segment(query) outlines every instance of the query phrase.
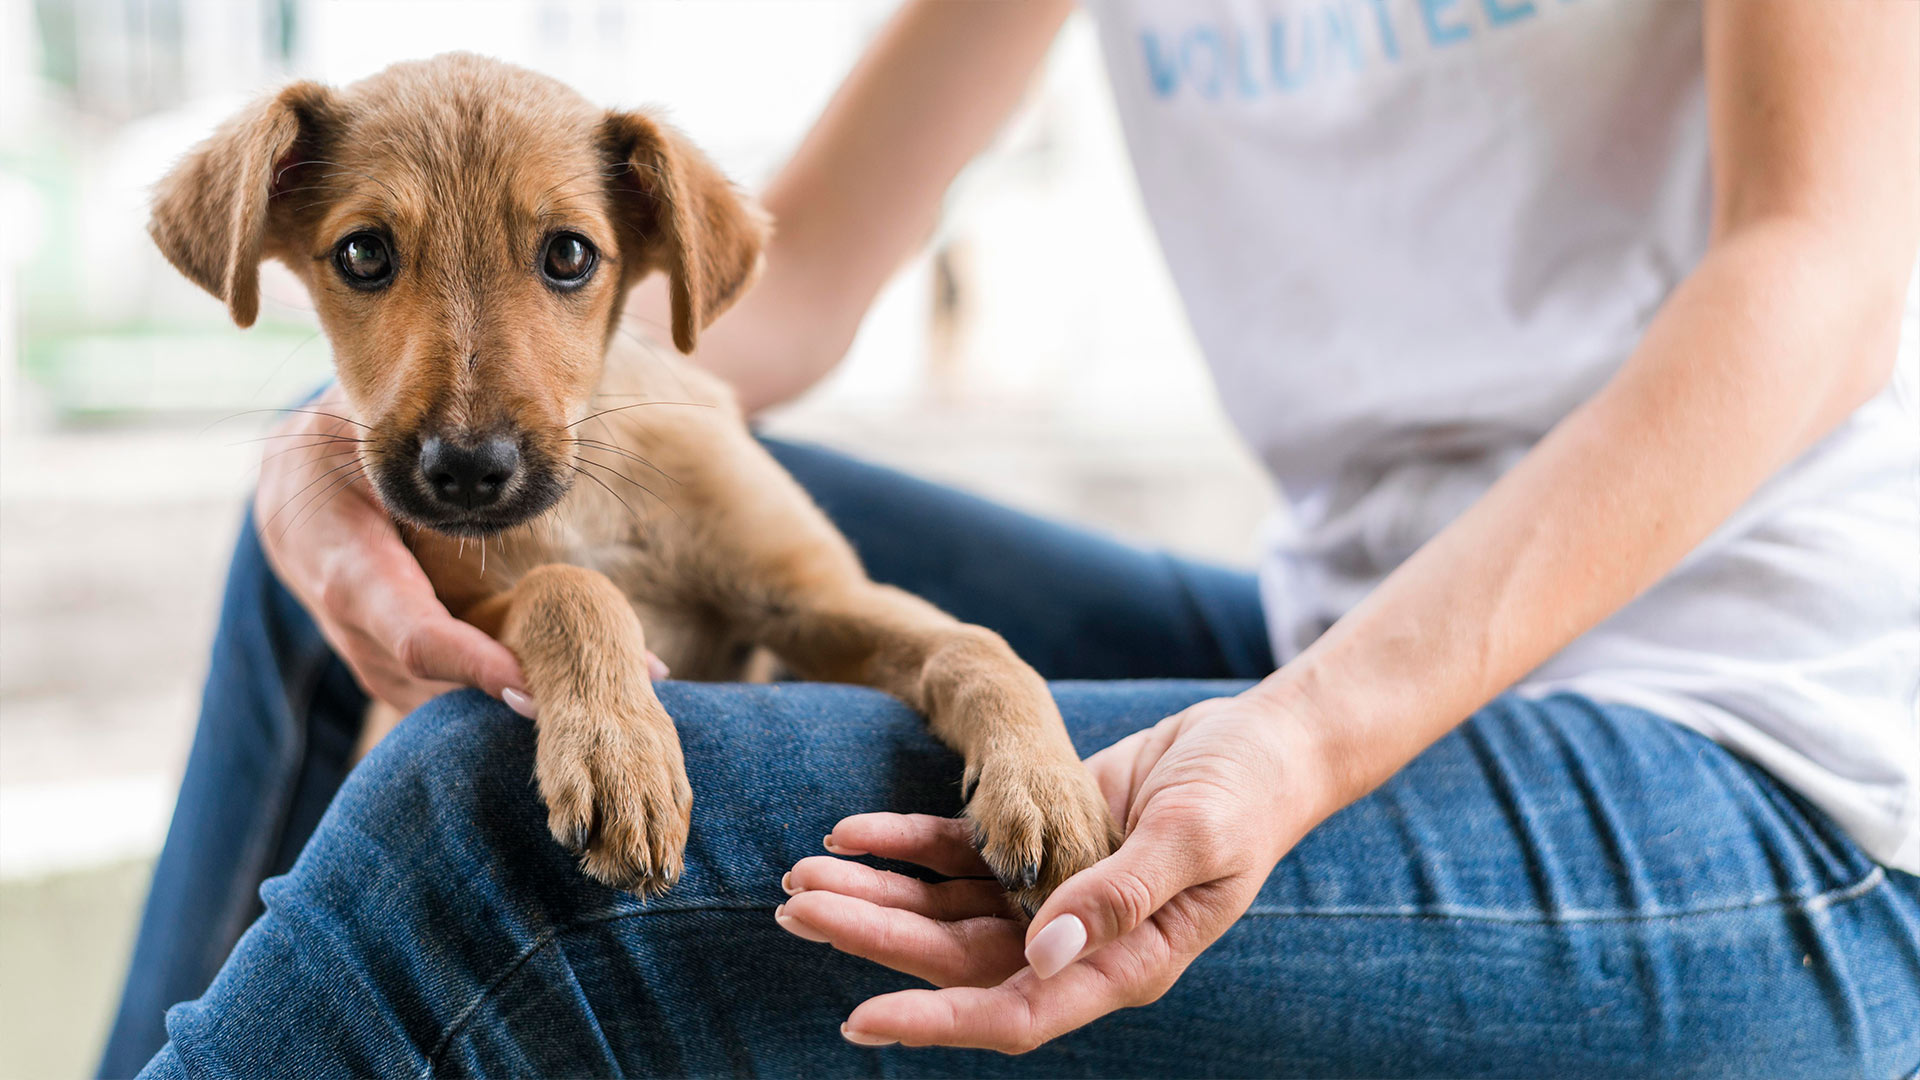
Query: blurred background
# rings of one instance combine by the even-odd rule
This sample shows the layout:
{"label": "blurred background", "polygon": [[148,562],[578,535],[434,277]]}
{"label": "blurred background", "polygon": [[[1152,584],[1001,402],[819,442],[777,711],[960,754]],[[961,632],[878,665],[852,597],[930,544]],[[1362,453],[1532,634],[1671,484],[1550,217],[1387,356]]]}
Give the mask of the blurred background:
{"label": "blurred background", "polygon": [[[0,0],[0,1075],[74,1077],[92,1068],[185,758],[227,551],[242,515],[269,409],[303,395],[327,377],[329,357],[301,287],[276,266],[264,274],[262,318],[248,333],[166,264],[144,235],[149,187],[180,154],[254,95],[292,77],[347,83],[397,60],[468,48],[552,73],[604,105],[659,105],[749,189],[770,178],[894,4],[889,0],[622,2],[618,0]],[[1076,14],[1016,119],[954,189],[941,227],[882,297],[843,367],[807,397],[768,419],[771,430],[829,443],[1025,507],[1194,554],[1248,564],[1268,491],[1227,431],[1141,213],[1090,27]]]}

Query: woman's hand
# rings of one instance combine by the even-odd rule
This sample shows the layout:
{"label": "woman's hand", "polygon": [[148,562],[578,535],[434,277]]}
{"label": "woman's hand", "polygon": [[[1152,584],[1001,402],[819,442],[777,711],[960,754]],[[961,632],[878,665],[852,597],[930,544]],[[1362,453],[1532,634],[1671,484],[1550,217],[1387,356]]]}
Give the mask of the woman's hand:
{"label": "woman's hand", "polygon": [[[336,385],[305,406],[288,410],[288,418],[267,437],[253,510],[257,534],[274,572],[314,618],[326,640],[370,695],[405,713],[457,686],[476,686],[531,718],[538,707],[526,690],[519,664],[511,651],[479,629],[454,617],[437,597],[430,581],[367,485],[359,454],[366,429],[351,417],[351,407]],[[667,677],[666,667],[648,652],[649,673],[654,680]]]}
{"label": "woman's hand", "polygon": [[384,510],[375,501],[361,472],[358,453],[365,430],[348,418],[352,410],[337,387],[296,411],[267,439],[254,506],[256,530],[275,573],[317,621],[324,637],[371,695],[405,712],[458,685],[474,685],[499,698],[506,690],[524,691],[520,667],[511,652],[480,630],[453,617],[438,600],[430,582]]}
{"label": "woman's hand", "polygon": [[957,879],[931,884],[830,856],[801,860],[782,882],[792,897],[775,915],[788,931],[930,981],[941,988],[884,994],[857,1007],[841,1030],[849,1040],[865,1045],[951,1045],[1021,1053],[1117,1009],[1154,1002],[1249,906],[1279,857],[1334,808],[1332,783],[1303,714],[1282,706],[1270,690],[1259,688],[1240,697],[1205,701],[1109,747],[1088,759],[1117,818],[1126,823],[1126,840],[1114,855],[1065,882],[1028,923],[975,854],[964,820],[879,813],[847,817],[826,840],[834,855],[870,855],[912,862]]}

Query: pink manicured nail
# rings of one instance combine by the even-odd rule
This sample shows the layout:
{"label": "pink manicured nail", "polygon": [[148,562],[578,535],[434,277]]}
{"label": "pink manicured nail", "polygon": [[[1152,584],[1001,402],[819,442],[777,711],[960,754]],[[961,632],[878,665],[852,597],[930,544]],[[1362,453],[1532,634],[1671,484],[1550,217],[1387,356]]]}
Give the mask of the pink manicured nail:
{"label": "pink manicured nail", "polygon": [[537,719],[537,703],[527,692],[511,687],[503,688],[501,697],[503,702],[520,715],[530,720]]}
{"label": "pink manicured nail", "polygon": [[656,656],[648,653],[648,666],[651,678],[655,681],[660,681],[668,679],[670,675],[670,670],[667,665]]}
{"label": "pink manicured nail", "polygon": [[852,1043],[863,1046],[874,1047],[893,1045],[898,1041],[887,1037],[860,1034],[852,1031],[843,1023],[840,1028],[843,1038]]}
{"label": "pink manicured nail", "polygon": [[1082,921],[1072,914],[1059,917],[1040,930],[1026,947],[1025,956],[1041,979],[1050,978],[1076,959],[1088,940],[1087,930]]}
{"label": "pink manicured nail", "polygon": [[800,938],[817,943],[827,943],[830,938],[784,912],[784,905],[775,908],[774,915],[778,924],[784,929]]}

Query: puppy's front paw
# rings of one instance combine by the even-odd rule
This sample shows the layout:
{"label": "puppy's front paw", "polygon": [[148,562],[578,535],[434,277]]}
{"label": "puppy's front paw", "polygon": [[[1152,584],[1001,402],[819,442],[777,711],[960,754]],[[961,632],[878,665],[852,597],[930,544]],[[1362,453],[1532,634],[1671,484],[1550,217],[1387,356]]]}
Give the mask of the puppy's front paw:
{"label": "puppy's front paw", "polygon": [[666,715],[650,716],[638,708],[600,710],[578,705],[541,708],[536,767],[538,785],[549,810],[549,826],[554,838],[578,856],[587,874],[613,887],[645,895],[661,894],[680,878],[690,822],[691,794],[677,737]]}
{"label": "puppy's front paw", "polygon": [[1055,755],[1036,750],[1031,756],[1013,752],[996,755],[982,763],[966,811],[984,859],[1015,899],[1032,915],[1060,883],[1112,853],[1122,839],[1095,780],[1083,763],[1070,755]]}

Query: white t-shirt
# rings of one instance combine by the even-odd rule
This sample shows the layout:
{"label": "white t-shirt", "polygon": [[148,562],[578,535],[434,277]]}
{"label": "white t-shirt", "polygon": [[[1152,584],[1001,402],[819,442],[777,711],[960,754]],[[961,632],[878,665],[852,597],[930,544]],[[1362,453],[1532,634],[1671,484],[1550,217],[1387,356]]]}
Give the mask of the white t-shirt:
{"label": "white t-shirt", "polygon": [[[1144,199],[1228,412],[1274,476],[1285,507],[1271,525],[1261,581],[1275,653],[1285,663],[1454,517],[1620,367],[1665,299],[1706,250],[1710,209],[1701,12],[1690,0],[1096,0],[1094,13]],[[1516,689],[1529,696],[1564,690],[1669,716],[1748,756],[1822,808],[1882,863],[1920,873],[1920,361],[1913,294],[1894,385],[1770,482],[1663,581],[1529,675]]]}

